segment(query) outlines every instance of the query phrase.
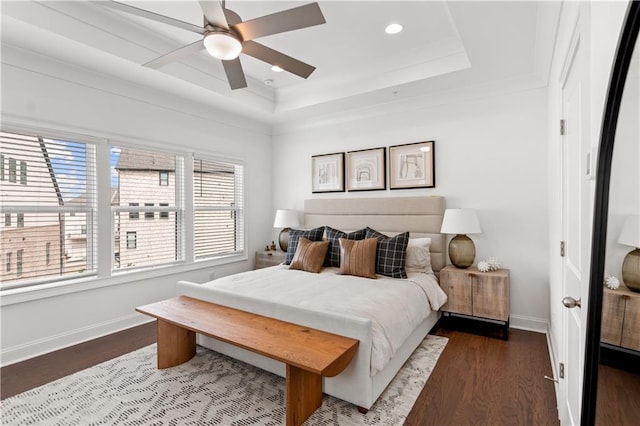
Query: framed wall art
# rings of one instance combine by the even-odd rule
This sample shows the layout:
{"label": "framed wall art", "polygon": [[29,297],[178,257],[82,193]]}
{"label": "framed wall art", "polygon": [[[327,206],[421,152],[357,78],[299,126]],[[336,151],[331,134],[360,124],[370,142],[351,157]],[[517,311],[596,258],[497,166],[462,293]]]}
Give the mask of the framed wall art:
{"label": "framed wall art", "polygon": [[423,142],[392,146],[389,147],[390,189],[427,188],[435,188],[435,164],[434,141]]}
{"label": "framed wall art", "polygon": [[353,191],[376,190],[386,190],[386,151],[383,146],[382,148],[378,148],[347,152],[346,156],[347,182],[347,191]]}
{"label": "framed wall art", "polygon": [[344,192],[344,153],[334,153],[332,154],[318,155],[312,156],[312,193],[335,192]]}

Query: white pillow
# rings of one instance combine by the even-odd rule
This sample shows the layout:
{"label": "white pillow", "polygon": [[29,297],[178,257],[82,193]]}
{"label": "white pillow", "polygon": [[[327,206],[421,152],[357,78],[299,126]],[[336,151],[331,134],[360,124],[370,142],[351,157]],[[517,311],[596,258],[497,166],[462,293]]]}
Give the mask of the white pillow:
{"label": "white pillow", "polygon": [[423,272],[432,274],[434,273],[432,269],[430,255],[430,248],[431,238],[426,237],[424,238],[410,238],[408,243],[405,264],[405,270],[412,272]]}

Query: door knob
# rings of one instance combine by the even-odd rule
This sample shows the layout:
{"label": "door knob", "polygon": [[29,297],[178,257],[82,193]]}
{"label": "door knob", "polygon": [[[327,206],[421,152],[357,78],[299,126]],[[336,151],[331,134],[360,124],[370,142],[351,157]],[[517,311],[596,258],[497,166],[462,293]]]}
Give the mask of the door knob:
{"label": "door knob", "polygon": [[572,297],[566,297],[562,299],[562,301],[563,305],[568,308],[581,307],[581,298],[578,298],[577,300]]}

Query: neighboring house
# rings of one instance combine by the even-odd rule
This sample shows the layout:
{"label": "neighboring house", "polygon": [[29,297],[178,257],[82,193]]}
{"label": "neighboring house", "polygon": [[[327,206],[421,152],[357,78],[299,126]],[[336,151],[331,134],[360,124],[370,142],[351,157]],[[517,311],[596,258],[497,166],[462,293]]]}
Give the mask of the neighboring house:
{"label": "neighboring house", "polygon": [[178,243],[174,237],[177,223],[175,214],[161,211],[149,211],[152,207],[175,207],[176,192],[175,179],[175,156],[146,153],[142,154],[138,151],[130,149],[122,149],[116,167],[119,176],[116,200],[120,206],[143,207],[148,209],[114,213],[117,215],[114,227],[114,268],[129,268],[155,264],[165,261],[172,261],[179,258]]}
{"label": "neighboring house", "polygon": [[[56,213],[42,213],[28,211],[30,207],[41,205],[58,206],[63,204],[62,196],[57,185],[45,143],[35,138],[28,144],[17,144],[10,134],[2,133],[0,145],[0,203],[3,212],[0,227],[0,254],[2,261],[0,272],[0,280],[4,283],[16,280],[46,275],[54,275],[65,269],[64,246],[61,231],[65,225],[64,217]],[[34,193],[38,194],[37,199],[33,198]],[[23,212],[17,207],[24,207]]]}

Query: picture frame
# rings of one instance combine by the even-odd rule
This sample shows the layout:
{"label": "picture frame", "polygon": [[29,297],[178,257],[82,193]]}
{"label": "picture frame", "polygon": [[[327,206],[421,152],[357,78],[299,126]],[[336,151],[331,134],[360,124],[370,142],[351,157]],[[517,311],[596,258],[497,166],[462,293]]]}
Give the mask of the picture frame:
{"label": "picture frame", "polygon": [[386,190],[386,147],[377,148],[354,151],[350,151],[346,153],[346,171],[347,191]]}
{"label": "picture frame", "polygon": [[345,183],[344,172],[345,168],[344,161],[344,152],[338,153],[316,155],[312,156],[312,193],[345,192],[344,181]]}
{"label": "picture frame", "polygon": [[391,146],[389,148],[390,189],[431,188],[435,187],[435,141],[422,142]]}

